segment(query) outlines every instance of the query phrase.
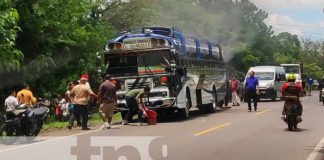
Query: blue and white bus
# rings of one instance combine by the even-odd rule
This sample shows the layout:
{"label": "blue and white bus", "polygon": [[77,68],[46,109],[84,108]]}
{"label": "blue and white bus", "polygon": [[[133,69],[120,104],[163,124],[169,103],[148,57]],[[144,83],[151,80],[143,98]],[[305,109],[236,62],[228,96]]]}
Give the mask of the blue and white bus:
{"label": "blue and white bus", "polygon": [[226,93],[226,72],[222,54],[222,50],[220,46],[211,42],[191,37],[186,37],[174,28],[158,27],[143,27],[140,32],[134,33],[128,32],[118,36],[107,42],[104,48],[104,56],[106,67],[106,73],[110,74],[117,83],[118,89],[118,109],[127,108],[125,98],[126,93],[130,90],[136,88],[143,88],[146,86],[151,86],[151,92],[147,100],[151,108],[157,111],[159,116],[167,115],[176,112],[184,119],[188,118],[190,114],[189,110],[196,107],[198,109],[210,112],[215,112],[217,107],[221,107],[227,102]]}

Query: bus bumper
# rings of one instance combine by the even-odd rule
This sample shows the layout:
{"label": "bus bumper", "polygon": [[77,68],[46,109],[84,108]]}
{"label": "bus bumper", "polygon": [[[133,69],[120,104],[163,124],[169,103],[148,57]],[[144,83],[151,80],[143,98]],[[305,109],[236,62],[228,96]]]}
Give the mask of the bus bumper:
{"label": "bus bumper", "polygon": [[[176,106],[176,99],[174,98],[150,98],[149,102],[145,102],[146,106],[150,109],[157,110],[168,110],[177,109]],[[118,100],[116,109],[114,110],[117,112],[128,111],[129,109],[126,103],[126,100]]]}

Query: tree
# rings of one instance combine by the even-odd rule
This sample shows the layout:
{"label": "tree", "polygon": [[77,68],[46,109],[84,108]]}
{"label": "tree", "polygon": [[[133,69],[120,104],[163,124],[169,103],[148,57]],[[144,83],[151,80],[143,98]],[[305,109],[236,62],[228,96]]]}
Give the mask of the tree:
{"label": "tree", "polygon": [[[2,78],[4,83],[0,84],[0,88],[4,86],[8,87],[18,85],[27,82],[32,86],[32,90],[38,95],[42,97],[45,92],[60,93],[64,93],[68,81],[76,81],[81,73],[88,73],[94,75],[90,78],[95,82],[95,53],[103,48],[105,42],[115,34],[115,30],[109,22],[105,21],[96,14],[102,2],[92,1],[87,1],[71,0],[67,1],[59,0],[27,1],[23,0],[7,1],[13,8],[1,11],[13,16],[6,18],[11,20],[6,21],[6,30],[11,29],[10,42],[11,46],[17,48],[15,54],[23,53],[24,58],[19,68],[19,72],[12,72],[5,74]],[[18,56],[16,56],[16,61],[22,59]],[[12,78],[15,82],[8,83]]]}
{"label": "tree", "polygon": [[20,28],[17,23],[19,18],[19,16],[16,9],[11,6],[10,0],[5,0],[0,2],[0,56],[0,74],[3,74],[4,72],[17,71],[19,70],[20,64],[23,58],[23,55],[21,51],[16,48],[15,43],[17,37],[17,33],[20,29]]}
{"label": "tree", "polygon": [[103,3],[102,5],[102,9],[99,11],[102,16],[104,20],[110,23],[116,28],[118,32],[126,31],[131,29],[135,29],[136,27],[145,26],[149,23],[148,22],[152,17],[154,11],[149,9],[152,4],[152,0],[130,0],[125,2],[120,0],[113,0],[109,3]]}
{"label": "tree", "polygon": [[312,77],[314,79],[321,79],[323,76],[323,69],[320,67],[315,63],[312,63],[304,65],[305,73],[308,76]]}

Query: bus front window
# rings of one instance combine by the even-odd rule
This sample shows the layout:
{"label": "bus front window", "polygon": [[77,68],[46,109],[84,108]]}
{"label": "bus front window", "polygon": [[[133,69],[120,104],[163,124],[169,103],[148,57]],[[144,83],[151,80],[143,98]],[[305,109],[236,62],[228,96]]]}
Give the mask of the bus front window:
{"label": "bus front window", "polygon": [[148,51],[132,54],[111,55],[107,55],[107,59],[106,63],[108,64],[107,73],[111,74],[112,75],[135,74],[146,74],[163,73],[165,72],[165,68],[171,65],[170,55],[170,51],[164,50],[166,51]]}
{"label": "bus front window", "polygon": [[114,75],[121,74],[133,74],[138,72],[137,67],[137,56],[130,56],[126,55],[122,56],[116,56],[109,58],[107,64],[108,62],[108,68],[107,73]]}
{"label": "bus front window", "polygon": [[257,72],[256,71],[255,76],[258,80],[273,80],[274,78],[274,72]]}
{"label": "bus front window", "polygon": [[164,73],[166,67],[170,66],[171,61],[170,60],[170,52],[166,51],[151,51],[153,52],[144,53],[139,55],[138,58],[138,67],[139,73],[145,74],[145,73],[149,74],[158,73]]}
{"label": "bus front window", "polygon": [[299,74],[299,67],[297,66],[285,66],[284,68],[286,73]]}

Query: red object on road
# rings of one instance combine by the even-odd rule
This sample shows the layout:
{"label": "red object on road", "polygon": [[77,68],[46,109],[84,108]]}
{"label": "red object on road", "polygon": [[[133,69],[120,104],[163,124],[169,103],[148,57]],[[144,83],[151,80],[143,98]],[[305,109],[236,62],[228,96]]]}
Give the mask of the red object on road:
{"label": "red object on road", "polygon": [[146,110],[148,124],[151,125],[156,125],[157,119],[157,113],[153,110],[147,109],[149,110]]}

